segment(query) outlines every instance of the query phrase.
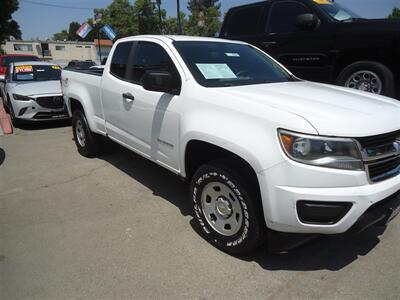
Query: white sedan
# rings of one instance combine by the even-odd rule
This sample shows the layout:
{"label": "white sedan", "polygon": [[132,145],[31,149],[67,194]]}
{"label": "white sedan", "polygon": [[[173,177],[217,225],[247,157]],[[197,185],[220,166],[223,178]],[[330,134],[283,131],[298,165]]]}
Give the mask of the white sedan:
{"label": "white sedan", "polygon": [[16,126],[22,121],[45,121],[59,119],[69,119],[62,95],[60,80],[61,70],[60,66],[52,63],[28,61],[29,62],[19,62],[11,63],[6,74],[4,92],[6,106],[10,114],[13,125]]}

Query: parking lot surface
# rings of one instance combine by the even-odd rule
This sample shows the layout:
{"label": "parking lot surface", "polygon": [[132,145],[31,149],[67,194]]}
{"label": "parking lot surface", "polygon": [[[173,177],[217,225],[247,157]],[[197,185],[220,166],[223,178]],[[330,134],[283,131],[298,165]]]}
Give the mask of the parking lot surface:
{"label": "parking lot surface", "polygon": [[285,255],[272,255],[261,249],[251,256],[238,258],[227,255],[211,246],[196,233],[187,196],[187,185],[171,173],[116,145],[109,143],[105,153],[94,159],[83,158],[76,151],[70,127],[65,124],[53,126],[27,127],[15,130],[14,134],[0,136],[0,299],[209,299],[319,299],[400,299],[400,218],[395,219],[381,236],[383,230],[374,228],[356,236],[346,237],[327,237],[316,240]]}

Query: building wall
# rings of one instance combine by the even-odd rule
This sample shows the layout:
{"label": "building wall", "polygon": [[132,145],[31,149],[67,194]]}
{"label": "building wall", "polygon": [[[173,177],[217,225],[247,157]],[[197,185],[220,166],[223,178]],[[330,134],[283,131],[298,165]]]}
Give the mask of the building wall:
{"label": "building wall", "polygon": [[[92,60],[99,63],[98,52],[94,43],[88,42],[75,42],[53,41],[44,42],[38,41],[7,41],[5,44],[1,45],[2,49],[8,54],[26,54],[35,55],[46,60],[51,60],[63,66],[67,65],[70,60]],[[42,53],[42,46],[46,47],[46,43],[48,45],[48,49]],[[102,46],[102,54],[107,47]]]}

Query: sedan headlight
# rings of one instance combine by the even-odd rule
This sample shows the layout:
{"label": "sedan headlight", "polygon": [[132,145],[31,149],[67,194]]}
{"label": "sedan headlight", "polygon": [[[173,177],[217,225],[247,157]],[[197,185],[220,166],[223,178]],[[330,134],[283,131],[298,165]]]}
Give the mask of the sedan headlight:
{"label": "sedan headlight", "polygon": [[28,101],[33,100],[35,99],[27,96],[17,94],[13,94],[13,98],[16,100],[23,101]]}
{"label": "sedan headlight", "polygon": [[278,133],[282,148],[288,157],[295,161],[306,164],[323,167],[350,170],[364,170],[360,152],[354,140],[347,138],[337,138],[309,135],[296,133],[284,130],[278,130]]}

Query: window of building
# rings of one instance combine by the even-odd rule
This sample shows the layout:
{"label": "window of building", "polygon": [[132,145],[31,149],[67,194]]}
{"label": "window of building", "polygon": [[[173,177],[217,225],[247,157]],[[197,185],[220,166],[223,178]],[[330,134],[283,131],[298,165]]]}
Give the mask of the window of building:
{"label": "window of building", "polygon": [[85,48],[91,48],[91,46],[85,46]]}
{"label": "window of building", "polygon": [[75,46],[78,48],[82,48],[83,47],[79,45]]}
{"label": "window of building", "polygon": [[303,4],[298,2],[290,1],[284,2],[277,2],[273,4],[269,22],[269,31],[273,33],[287,33],[296,32],[300,30],[296,25],[296,19],[300,14],[310,13],[310,9],[309,9]]}
{"label": "window of building", "polygon": [[126,75],[127,71],[127,66],[129,59],[130,56],[132,56],[131,52],[133,48],[133,42],[124,42],[118,44],[114,52],[111,63],[110,70],[111,74],[122,79],[127,79]]}
{"label": "window of building", "polygon": [[233,15],[229,23],[229,30],[228,28],[229,35],[234,36],[248,35],[260,33],[259,24],[260,19],[263,13],[263,6],[256,5],[258,6],[253,6],[237,10],[233,12]]}
{"label": "window of building", "polygon": [[33,51],[33,48],[31,44],[14,44],[14,50],[17,51]]}
{"label": "window of building", "polygon": [[56,45],[55,48],[57,51],[65,51],[65,46],[63,45]]}

